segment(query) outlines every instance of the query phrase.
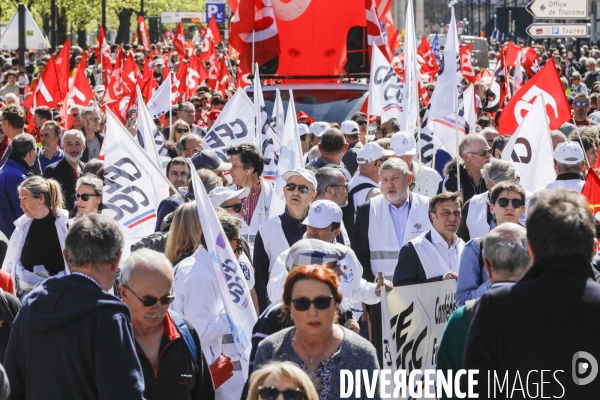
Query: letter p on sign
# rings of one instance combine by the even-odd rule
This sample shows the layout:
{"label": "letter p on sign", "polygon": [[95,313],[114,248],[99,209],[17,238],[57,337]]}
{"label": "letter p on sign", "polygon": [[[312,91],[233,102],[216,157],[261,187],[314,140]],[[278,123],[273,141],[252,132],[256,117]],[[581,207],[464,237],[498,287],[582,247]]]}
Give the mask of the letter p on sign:
{"label": "letter p on sign", "polygon": [[213,15],[216,23],[225,23],[225,3],[206,3],[206,20],[208,23]]}

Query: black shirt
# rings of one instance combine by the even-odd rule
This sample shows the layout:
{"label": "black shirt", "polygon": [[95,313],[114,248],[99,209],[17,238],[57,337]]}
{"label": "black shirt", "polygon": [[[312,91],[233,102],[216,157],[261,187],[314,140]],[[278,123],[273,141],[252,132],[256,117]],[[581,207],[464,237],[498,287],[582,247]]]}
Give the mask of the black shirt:
{"label": "black shirt", "polygon": [[52,277],[64,269],[65,265],[55,224],[56,220],[51,211],[47,216],[41,219],[33,219],[22,250],[21,257],[21,262],[26,270],[33,272],[36,265],[43,265]]}

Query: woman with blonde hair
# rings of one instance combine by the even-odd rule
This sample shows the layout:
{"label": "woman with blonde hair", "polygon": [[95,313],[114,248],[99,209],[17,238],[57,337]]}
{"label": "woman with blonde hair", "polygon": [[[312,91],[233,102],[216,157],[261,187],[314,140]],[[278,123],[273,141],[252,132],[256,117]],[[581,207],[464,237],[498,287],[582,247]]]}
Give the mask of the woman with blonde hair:
{"label": "woman with blonde hair", "polygon": [[191,202],[185,203],[178,207],[174,213],[166,244],[165,255],[175,268],[179,262],[193,254],[199,246],[204,244],[202,233],[196,202]]}
{"label": "woman with blonde hair", "polygon": [[60,184],[55,180],[36,176],[32,176],[24,181],[18,188],[20,205],[24,213],[15,223],[16,228],[10,239],[2,270],[10,274],[15,282],[16,293],[20,297],[50,276],[69,273],[63,257],[63,252],[67,230],[68,212],[63,209],[63,201]]}
{"label": "woman with blonde hair", "polygon": [[176,143],[184,136],[190,133],[191,131],[190,125],[185,121],[181,119],[176,120],[171,127],[170,133],[169,140]]}
{"label": "woman with blonde hair", "polygon": [[280,393],[285,400],[318,400],[318,395],[310,378],[302,369],[295,364],[289,361],[279,362],[275,361],[268,364],[253,373],[250,379],[250,385],[247,400],[278,400]]}

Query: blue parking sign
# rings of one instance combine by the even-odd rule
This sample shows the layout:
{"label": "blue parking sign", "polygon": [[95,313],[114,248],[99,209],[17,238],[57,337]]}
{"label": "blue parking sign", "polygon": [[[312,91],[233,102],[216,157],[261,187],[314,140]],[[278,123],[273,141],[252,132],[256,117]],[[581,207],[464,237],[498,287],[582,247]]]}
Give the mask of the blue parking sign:
{"label": "blue parking sign", "polygon": [[552,34],[555,35],[559,35],[560,33],[560,28],[558,26],[554,26],[553,28],[552,26]]}
{"label": "blue parking sign", "polygon": [[206,20],[208,23],[213,15],[217,24],[221,24],[225,23],[225,3],[206,3]]}

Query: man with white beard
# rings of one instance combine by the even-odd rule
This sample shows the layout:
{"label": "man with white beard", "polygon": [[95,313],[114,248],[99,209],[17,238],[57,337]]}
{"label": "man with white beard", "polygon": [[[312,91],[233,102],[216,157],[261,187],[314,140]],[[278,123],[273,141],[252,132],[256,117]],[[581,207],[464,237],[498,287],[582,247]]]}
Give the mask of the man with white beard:
{"label": "man with white beard", "polygon": [[48,166],[44,172],[44,177],[54,179],[58,181],[62,187],[65,207],[67,211],[71,212],[74,208],[76,204],[76,183],[85,165],[81,160],[85,147],[85,138],[82,132],[78,130],[73,129],[65,132],[62,139],[62,145],[64,152],[64,159]]}

